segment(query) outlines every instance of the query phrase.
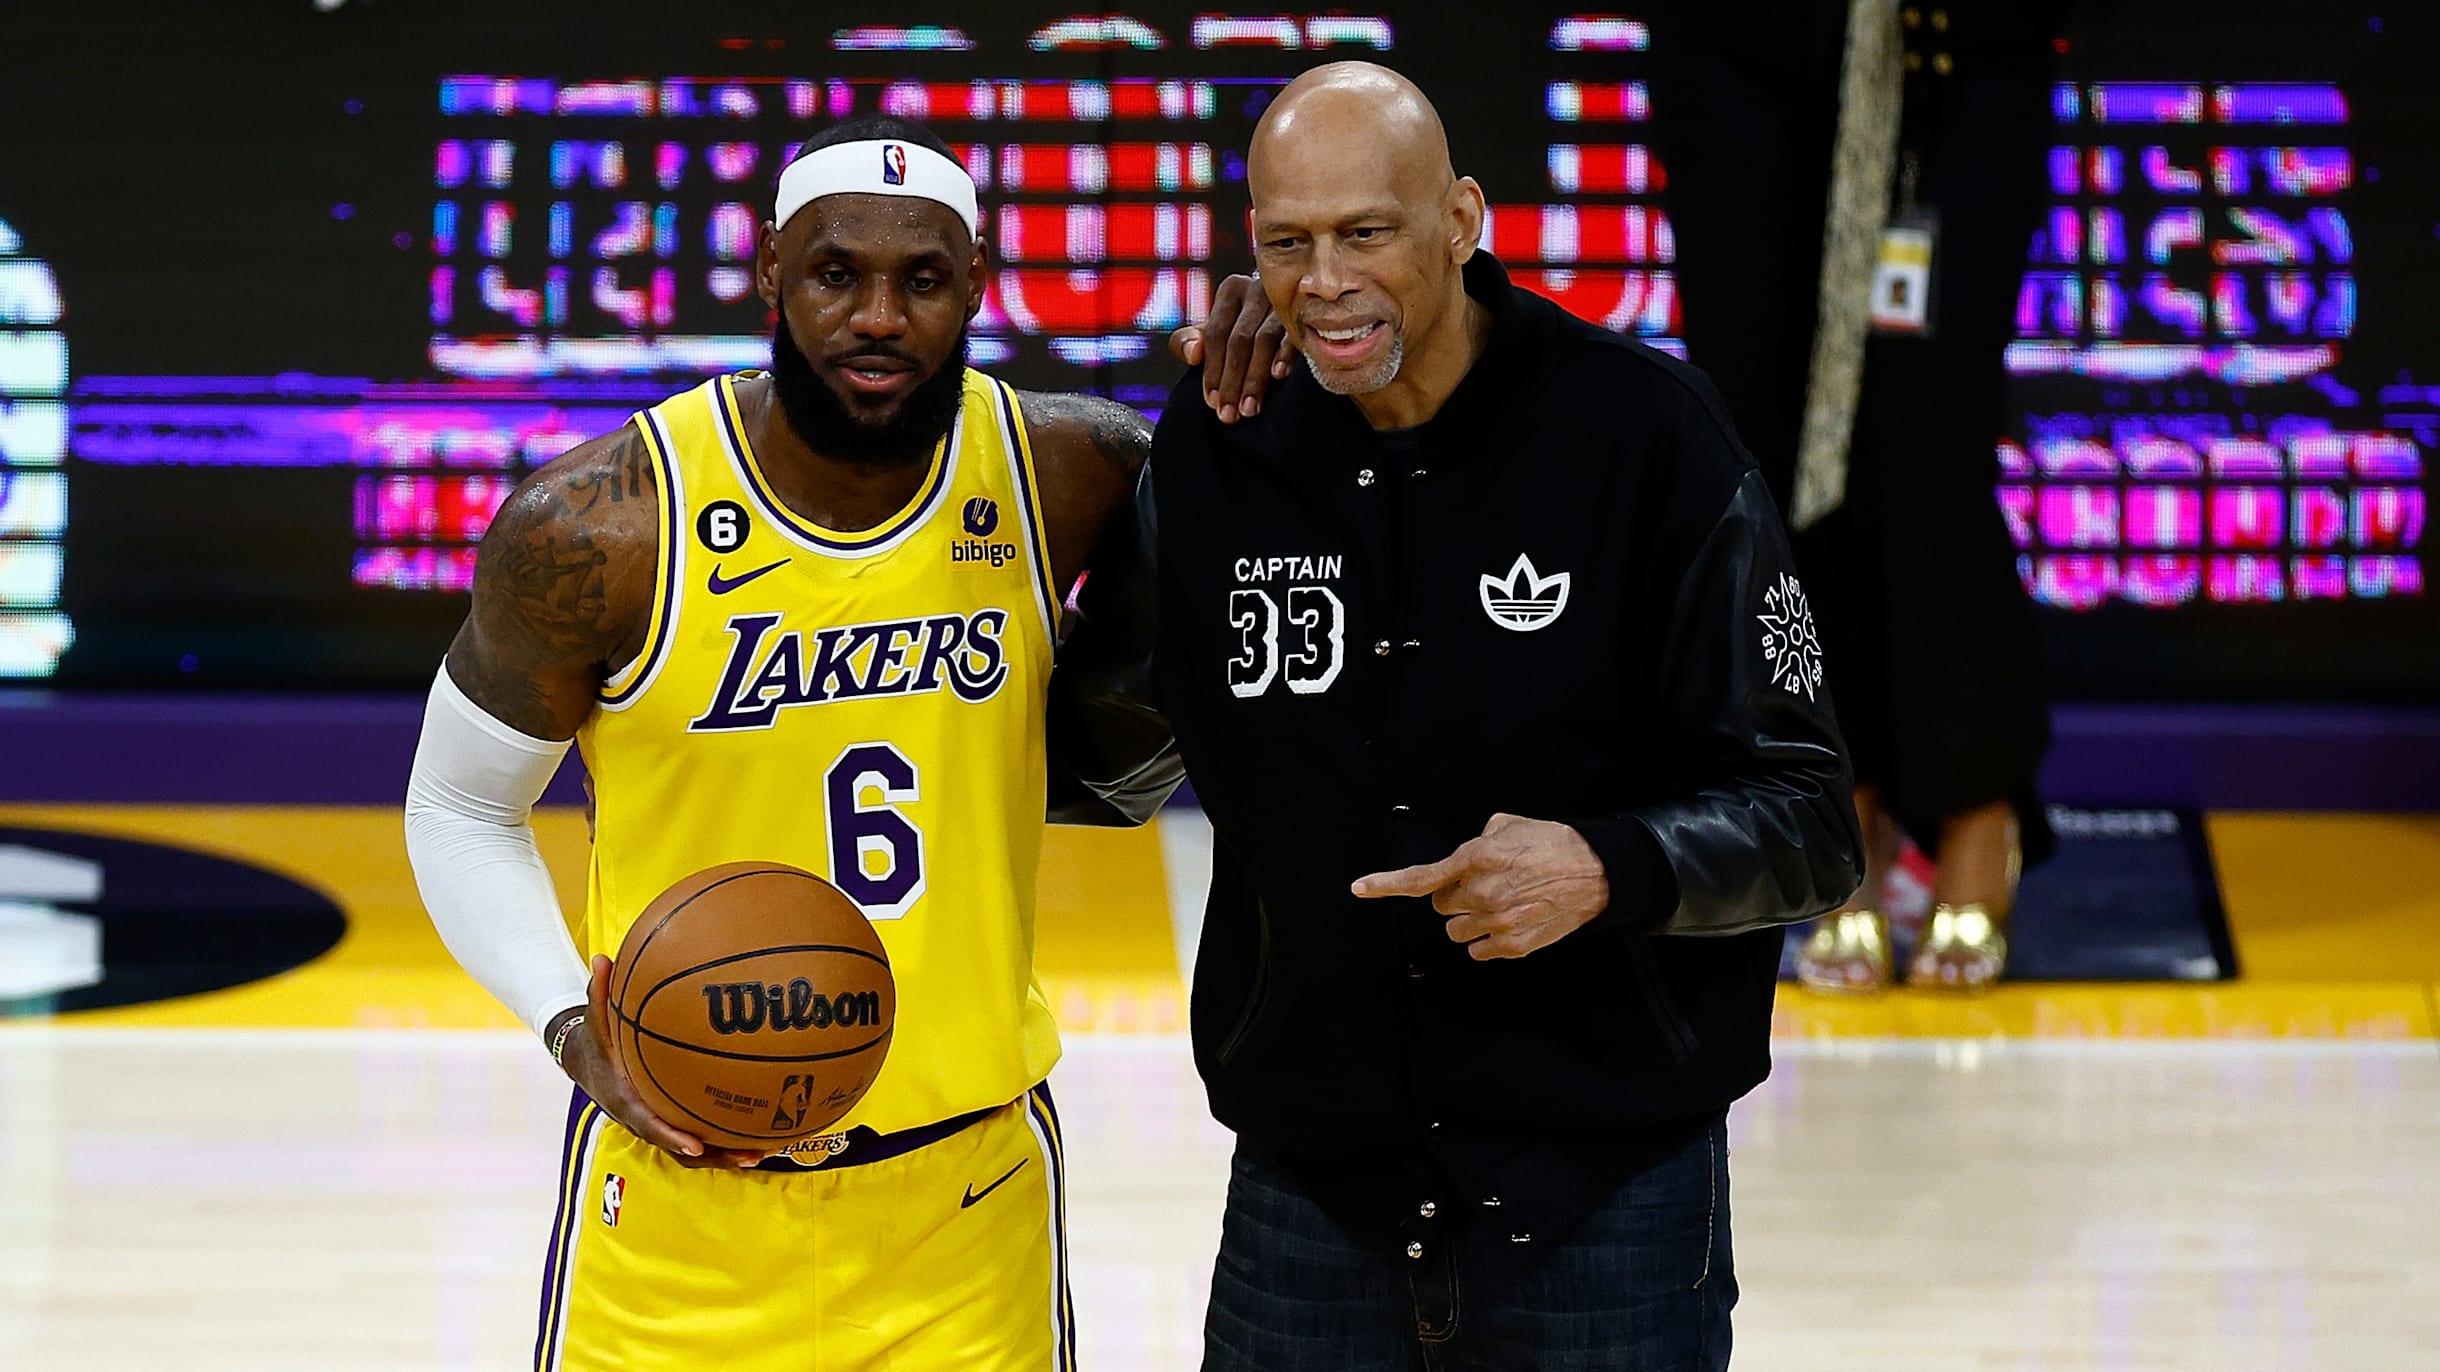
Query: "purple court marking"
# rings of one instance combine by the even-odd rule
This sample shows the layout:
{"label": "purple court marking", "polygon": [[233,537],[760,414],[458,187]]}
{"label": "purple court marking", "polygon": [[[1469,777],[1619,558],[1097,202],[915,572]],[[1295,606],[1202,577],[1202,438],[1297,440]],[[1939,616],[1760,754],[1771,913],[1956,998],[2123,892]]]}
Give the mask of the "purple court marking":
{"label": "purple court marking", "polygon": [[[422,716],[421,696],[19,692],[0,692],[0,803],[401,804]],[[2182,806],[2197,809],[2440,811],[2440,708],[2403,706],[2062,704],[2054,713],[2055,744],[2040,781],[2046,800],[2085,806]],[[581,804],[581,764],[570,760],[544,798],[547,804]]]}
{"label": "purple court marking", "polygon": [[2062,704],[2054,708],[2055,743],[2038,783],[2045,800],[2089,806],[2179,806],[2210,810],[2428,811],[2440,808],[2440,708],[2407,706],[2297,705]]}
{"label": "purple court marking", "polygon": [[[82,693],[0,691],[0,801],[19,802],[403,805],[405,784],[421,725],[423,701],[415,695]],[[581,764],[570,760],[544,797],[545,803],[581,804]]]}

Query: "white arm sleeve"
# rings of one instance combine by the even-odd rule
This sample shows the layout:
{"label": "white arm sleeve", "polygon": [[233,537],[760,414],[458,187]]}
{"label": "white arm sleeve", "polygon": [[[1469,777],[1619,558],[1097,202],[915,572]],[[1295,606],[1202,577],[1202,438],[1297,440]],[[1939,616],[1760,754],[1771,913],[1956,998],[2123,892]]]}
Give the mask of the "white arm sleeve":
{"label": "white arm sleeve", "polygon": [[561,763],[570,743],[532,738],[491,717],[457,687],[444,665],[431,693],[407,791],[405,826],[408,854],[420,893],[444,945],[473,978],[540,1035],[560,1012],[587,1004],[589,971],[565,925],[551,879],[529,823],[531,810]]}

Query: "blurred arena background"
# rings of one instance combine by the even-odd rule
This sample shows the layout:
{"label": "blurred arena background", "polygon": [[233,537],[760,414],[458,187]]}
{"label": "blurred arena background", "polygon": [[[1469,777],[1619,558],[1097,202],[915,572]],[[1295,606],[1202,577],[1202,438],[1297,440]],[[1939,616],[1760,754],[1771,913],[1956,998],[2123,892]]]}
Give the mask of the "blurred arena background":
{"label": "blurred arena background", "polygon": [[[1649,75],[1670,58],[1676,0],[1601,14],[1540,5],[1234,13],[1163,4],[1085,15],[1050,4],[482,4],[467,0],[248,0],[215,6],[14,4],[0,19],[0,1364],[12,1368],[511,1368],[527,1357],[564,1086],[543,1052],[447,958],[415,897],[397,814],[429,674],[464,612],[476,541],[520,475],[698,377],[766,361],[769,323],[749,276],[771,176],[820,120],[880,110],[927,119],[980,181],[999,269],[970,360],[1014,382],[1157,406],[1175,373],[1161,342],[1246,263],[1243,145],[1270,94],[1316,61],[1378,57],[1434,94],[1492,206],[1487,243],[1523,280],[1586,317],[1682,353],[1670,182]],[[2042,782],[2063,847],[2025,886],[2010,981],[1978,998],[1781,996],[1779,1074],[1736,1113],[1745,1365],[1789,1369],[2391,1369],[2433,1365],[2440,1321],[2440,613],[2428,587],[2427,514],[2440,447],[2440,20],[2414,4],[2122,0],[2062,35],[2044,223],[2028,245],[1996,493],[2040,613],[2057,738]],[[1186,804],[1142,832],[1052,830],[1045,855],[1039,971],[1064,1028],[1079,1326],[1090,1367],[1192,1367],[1227,1158],[1187,1059],[1183,1012],[1210,835]],[[538,825],[564,897],[582,890],[586,838],[573,762]]]}

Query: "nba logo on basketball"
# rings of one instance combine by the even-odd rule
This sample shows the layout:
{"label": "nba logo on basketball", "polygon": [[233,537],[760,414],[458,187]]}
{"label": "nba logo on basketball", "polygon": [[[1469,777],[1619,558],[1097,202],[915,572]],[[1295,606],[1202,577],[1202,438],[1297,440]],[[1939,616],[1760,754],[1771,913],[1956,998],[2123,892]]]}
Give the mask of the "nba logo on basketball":
{"label": "nba logo on basketball", "polygon": [[800,1128],[810,1105],[810,1097],[816,1081],[812,1075],[789,1074],[781,1089],[770,1127],[776,1131]]}
{"label": "nba logo on basketball", "polygon": [[606,1227],[616,1227],[619,1222],[625,1184],[623,1177],[614,1173],[605,1174],[601,1211],[602,1221]]}
{"label": "nba logo on basketball", "polygon": [[882,172],[884,183],[891,186],[902,186],[905,182],[906,156],[902,146],[894,143],[885,143],[882,148]]}

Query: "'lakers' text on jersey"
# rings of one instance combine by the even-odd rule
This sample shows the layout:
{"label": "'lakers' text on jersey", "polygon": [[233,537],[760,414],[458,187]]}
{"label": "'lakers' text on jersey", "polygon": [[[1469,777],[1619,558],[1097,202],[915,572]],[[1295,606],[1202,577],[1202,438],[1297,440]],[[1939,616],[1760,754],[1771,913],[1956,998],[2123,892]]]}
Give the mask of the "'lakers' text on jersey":
{"label": "'lakers' text on jersey", "polygon": [[1008,613],[995,607],[974,612],[826,628],[815,634],[809,651],[804,630],[773,631],[783,618],[776,614],[733,615],[726,626],[735,639],[713,706],[689,726],[694,731],[769,728],[783,707],[889,695],[929,694],[947,685],[961,700],[979,704],[996,695],[1010,674],[1003,643]]}
{"label": "'lakers' text on jersey", "polygon": [[642,653],[610,681],[579,740],[597,791],[597,825],[584,941],[591,950],[615,951],[629,924],[660,891],[687,874],[731,860],[781,861],[830,878],[877,922],[897,980],[899,1007],[890,1058],[872,1092],[838,1128],[905,1129],[1015,1100],[1046,1076],[1059,1051],[1051,1017],[1031,978],[1035,894],[1045,794],[1041,723],[1056,611],[1030,454],[1012,391],[970,371],[959,415],[909,505],[873,529],[849,534],[817,527],[783,506],[746,440],[733,377],[718,379],[636,416],[661,473],[661,531],[653,625]]}

